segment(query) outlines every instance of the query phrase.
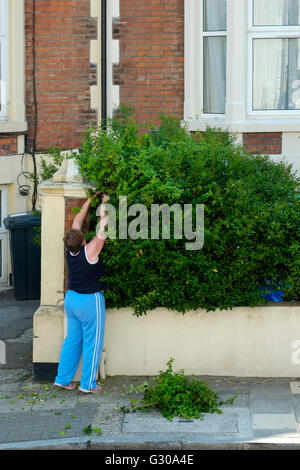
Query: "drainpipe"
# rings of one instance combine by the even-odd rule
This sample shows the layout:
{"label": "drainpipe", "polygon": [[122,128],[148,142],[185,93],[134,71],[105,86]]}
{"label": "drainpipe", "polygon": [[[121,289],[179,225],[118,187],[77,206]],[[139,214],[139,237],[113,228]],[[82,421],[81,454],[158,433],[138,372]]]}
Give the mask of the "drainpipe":
{"label": "drainpipe", "polygon": [[[105,130],[107,123],[107,0],[101,0],[101,118],[102,126]],[[99,370],[99,374],[101,379],[106,379],[106,352],[107,351],[103,350],[100,363]]]}
{"label": "drainpipe", "polygon": [[32,84],[33,90],[34,112],[33,135],[32,149],[28,152],[32,155],[34,171],[34,186],[32,198],[32,211],[34,211],[36,207],[37,195],[37,166],[35,154],[36,154],[36,144],[37,136],[38,116],[37,96],[36,87],[36,46],[35,42],[36,30],[36,7],[35,0],[32,0],[32,63],[33,61],[32,70]]}
{"label": "drainpipe", "polygon": [[102,126],[106,129],[107,117],[107,0],[101,0],[101,114]]}

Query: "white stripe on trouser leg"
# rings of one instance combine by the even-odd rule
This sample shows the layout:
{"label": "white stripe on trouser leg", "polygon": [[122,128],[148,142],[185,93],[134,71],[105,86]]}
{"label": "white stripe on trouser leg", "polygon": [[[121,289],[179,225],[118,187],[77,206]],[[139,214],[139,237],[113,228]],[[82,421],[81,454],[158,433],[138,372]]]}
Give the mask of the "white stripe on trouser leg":
{"label": "white stripe on trouser leg", "polygon": [[99,361],[99,351],[101,340],[101,332],[103,319],[101,301],[101,295],[98,293],[96,293],[98,300],[98,316],[99,320],[98,327],[97,341],[96,348],[96,352],[95,356],[93,376],[92,375],[93,380],[97,380],[96,379],[97,370],[96,367]]}
{"label": "white stripe on trouser leg", "polygon": [[99,322],[100,324],[99,317],[99,302],[98,298],[97,293],[95,293],[96,307],[96,313],[97,319],[96,326],[95,339],[95,343],[93,355],[91,371],[90,379],[88,387],[88,389],[91,389],[91,385],[93,380],[95,363],[97,355],[96,357],[96,354],[98,341],[99,333]]}
{"label": "white stripe on trouser leg", "polygon": [[90,380],[88,388],[89,389],[91,388],[91,384],[93,380],[94,375],[94,371],[97,360],[98,346],[99,346],[100,336],[99,332],[101,327],[101,324],[99,312],[99,300],[98,293],[95,293],[96,301],[96,308],[97,322],[96,331],[95,344],[93,357],[92,364]]}

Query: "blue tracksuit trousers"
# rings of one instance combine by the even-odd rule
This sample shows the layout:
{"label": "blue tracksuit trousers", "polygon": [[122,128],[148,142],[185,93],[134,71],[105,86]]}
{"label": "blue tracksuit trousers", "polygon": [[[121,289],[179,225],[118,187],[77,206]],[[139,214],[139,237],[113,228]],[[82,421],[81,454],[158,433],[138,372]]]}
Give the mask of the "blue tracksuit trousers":
{"label": "blue tracksuit trousers", "polygon": [[96,376],[102,352],[104,335],[106,314],[105,309],[105,301],[103,292],[99,292],[92,294],[81,294],[72,290],[68,290],[65,297],[65,311],[67,318],[67,335],[64,341],[61,353],[57,376],[54,382],[63,385],[69,385],[74,377],[82,354],[82,372],[80,388],[86,390],[90,390],[96,387]]}

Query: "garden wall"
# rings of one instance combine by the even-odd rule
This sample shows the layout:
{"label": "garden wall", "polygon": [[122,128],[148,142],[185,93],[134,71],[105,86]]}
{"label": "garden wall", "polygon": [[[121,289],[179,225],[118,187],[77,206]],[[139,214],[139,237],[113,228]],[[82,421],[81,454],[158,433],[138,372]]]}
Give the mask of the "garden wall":
{"label": "garden wall", "polygon": [[[108,309],[107,313],[104,346],[106,353],[106,374],[110,376],[119,375],[137,376],[158,374],[160,370],[165,370],[167,362],[171,357],[175,358],[174,370],[184,369],[185,374],[220,376],[259,377],[300,377],[300,331],[299,326],[300,304],[277,303],[263,307],[241,307],[228,311],[207,312],[202,310],[187,312],[184,316],[180,313],[159,308],[142,317],[133,316],[131,309]],[[48,373],[56,370],[64,334],[63,328],[64,320],[63,308],[42,307],[35,316],[34,361],[36,370],[48,369]]]}

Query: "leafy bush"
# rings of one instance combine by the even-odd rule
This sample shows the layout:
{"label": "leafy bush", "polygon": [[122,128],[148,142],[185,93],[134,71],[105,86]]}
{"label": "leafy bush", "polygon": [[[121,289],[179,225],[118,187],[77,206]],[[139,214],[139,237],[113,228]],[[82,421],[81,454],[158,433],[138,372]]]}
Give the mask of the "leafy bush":
{"label": "leafy bush", "polygon": [[184,239],[163,240],[161,226],[159,240],[145,239],[108,239],[102,257],[106,265],[106,278],[108,285],[106,296],[108,307],[132,307],[137,316],[157,307],[164,307],[184,313],[188,310],[202,308],[208,311],[218,309],[230,309],[236,306],[253,306],[265,303],[259,287],[275,282],[284,284],[285,298],[298,300],[300,296],[300,230],[299,226],[300,200],[296,191],[299,184],[299,179],[292,167],[281,161],[275,163],[269,156],[252,155],[236,143],[233,135],[220,129],[207,128],[206,132],[191,134],[173,117],[161,116],[159,126],[150,125],[149,129],[141,129],[124,107],[120,118],[109,121],[107,129],[89,130],[78,154],[74,154],[82,177],[96,188],[109,194],[119,217],[118,206],[120,196],[128,196],[128,206],[134,203],[144,204],[150,210],[151,204],[205,204],[205,236],[203,248],[197,251],[186,251]]}
{"label": "leafy bush", "polygon": [[153,386],[149,386],[148,382],[145,382],[136,388],[132,387],[128,394],[137,391],[144,391],[144,397],[140,403],[134,403],[137,401],[132,399],[131,408],[132,412],[138,410],[145,411],[149,411],[154,408],[158,408],[164,417],[170,420],[175,416],[179,416],[186,419],[195,418],[203,419],[203,413],[222,413],[220,406],[228,403],[233,404],[237,394],[225,402],[219,399],[216,391],[212,390],[208,383],[197,379],[192,375],[191,380],[184,375],[184,371],[177,372],[173,372],[172,364],[175,358],[171,358],[167,364],[168,368],[164,372],[160,372],[159,376],[152,379],[157,384]]}
{"label": "leafy bush", "polygon": [[[37,182],[40,183],[45,180],[51,179],[53,175],[60,167],[63,161],[63,155],[61,151],[58,147],[49,147],[49,154],[45,157],[41,155],[40,165],[40,169],[39,174],[37,178]],[[34,174],[31,174],[32,181],[34,181]]]}

